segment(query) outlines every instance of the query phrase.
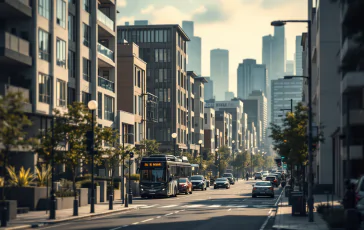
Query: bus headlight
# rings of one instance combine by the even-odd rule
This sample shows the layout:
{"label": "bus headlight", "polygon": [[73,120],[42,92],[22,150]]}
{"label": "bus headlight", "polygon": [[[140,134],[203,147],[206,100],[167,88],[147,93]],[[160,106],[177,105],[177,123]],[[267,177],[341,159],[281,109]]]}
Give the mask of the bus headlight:
{"label": "bus headlight", "polygon": [[165,191],[165,188],[163,188],[162,191]]}
{"label": "bus headlight", "polygon": [[143,191],[143,188],[139,189],[142,191]]}

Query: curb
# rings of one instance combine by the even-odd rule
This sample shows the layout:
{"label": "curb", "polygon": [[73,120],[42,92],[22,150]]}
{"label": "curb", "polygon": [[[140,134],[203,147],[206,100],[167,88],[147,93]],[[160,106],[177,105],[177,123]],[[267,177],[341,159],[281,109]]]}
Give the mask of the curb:
{"label": "curb", "polygon": [[84,216],[79,216],[71,217],[63,219],[51,221],[42,222],[26,225],[17,226],[5,228],[0,228],[0,229],[9,230],[17,230],[22,229],[37,228],[42,227],[50,225],[54,225],[70,221],[78,220],[95,217],[106,216],[111,214],[127,212],[127,211],[139,209],[136,207],[129,207],[131,208],[127,208],[119,210],[112,210],[104,212],[98,213],[93,214]]}

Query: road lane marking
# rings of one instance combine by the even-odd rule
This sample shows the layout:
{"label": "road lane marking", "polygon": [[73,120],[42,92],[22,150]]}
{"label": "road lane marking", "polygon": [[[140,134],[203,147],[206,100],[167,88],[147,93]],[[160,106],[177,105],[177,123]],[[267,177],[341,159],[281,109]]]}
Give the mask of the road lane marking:
{"label": "road lane marking", "polygon": [[239,205],[234,208],[247,208],[249,206],[247,205]]}
{"label": "road lane marking", "polygon": [[182,207],[191,208],[196,208],[204,206],[205,205],[186,205]]}
{"label": "road lane marking", "polygon": [[170,214],[165,214],[165,216],[169,216],[174,214],[172,213],[168,213]]}
{"label": "road lane marking", "polygon": [[210,205],[212,206],[207,206],[211,208],[217,208],[222,206],[220,205]]}
{"label": "road lane marking", "polygon": [[175,213],[179,213],[179,211],[175,211]]}
{"label": "road lane marking", "polygon": [[154,204],[156,205],[152,205],[140,207],[142,209],[152,208],[153,207],[158,206],[158,204]]}
{"label": "road lane marking", "polygon": [[158,208],[167,208],[176,207],[178,205],[167,205],[169,206],[164,206]]}
{"label": "road lane marking", "polygon": [[109,230],[117,230],[123,228],[128,227],[128,225],[123,225],[125,226],[122,226],[111,229]]}
{"label": "road lane marking", "polygon": [[145,220],[141,221],[142,223],[154,220],[154,218],[152,218]]}
{"label": "road lane marking", "polygon": [[138,222],[136,222],[131,225],[136,225],[140,223]]}
{"label": "road lane marking", "polygon": [[230,211],[231,211],[231,207],[230,209],[227,210]]}
{"label": "road lane marking", "polygon": [[264,230],[264,228],[265,228],[273,213],[272,214],[272,209],[270,209],[269,214],[267,218],[261,227],[260,230]]}
{"label": "road lane marking", "polygon": [[161,217],[161,216],[157,216],[156,219],[162,218]]}

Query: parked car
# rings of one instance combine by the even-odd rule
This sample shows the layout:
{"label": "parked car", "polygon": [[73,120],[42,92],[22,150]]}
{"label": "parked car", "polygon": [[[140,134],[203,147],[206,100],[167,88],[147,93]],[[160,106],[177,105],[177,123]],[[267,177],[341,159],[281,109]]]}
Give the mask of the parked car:
{"label": "parked car", "polygon": [[206,181],[204,177],[200,175],[193,175],[195,176],[191,176],[192,188],[193,190],[198,189],[205,190],[207,189],[206,185]]}
{"label": "parked car", "polygon": [[274,191],[273,184],[268,181],[263,181],[261,182],[256,182],[254,186],[253,184],[252,197],[254,198],[258,196],[269,196],[272,198],[274,198]]}
{"label": "parked car", "polygon": [[258,179],[262,180],[262,173],[259,172],[254,174],[256,175],[254,177],[256,181]]}
{"label": "parked car", "polygon": [[230,188],[230,184],[228,180],[228,178],[219,178],[215,181],[214,185],[214,189],[223,188],[229,189]]}
{"label": "parked car", "polygon": [[270,181],[274,186],[278,187],[279,185],[279,183],[276,175],[269,175],[266,177],[266,181]]}
{"label": "parked car", "polygon": [[234,185],[235,183],[235,178],[234,178],[232,173],[224,173],[223,176],[223,178],[231,178],[229,179],[228,179],[231,185]]}
{"label": "parked car", "polygon": [[192,189],[193,191],[192,184],[189,180],[188,178],[179,178],[179,188],[178,186],[179,193],[192,194]]}

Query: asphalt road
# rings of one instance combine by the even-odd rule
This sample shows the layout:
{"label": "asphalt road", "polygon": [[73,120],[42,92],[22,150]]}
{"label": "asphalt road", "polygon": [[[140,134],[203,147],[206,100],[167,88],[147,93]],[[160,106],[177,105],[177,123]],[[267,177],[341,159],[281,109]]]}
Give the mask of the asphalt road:
{"label": "asphalt road", "polygon": [[155,229],[162,230],[181,229],[185,230],[196,229],[200,230],[209,229],[217,229],[226,228],[230,230],[236,229],[261,230],[269,229],[270,218],[268,218],[275,206],[281,189],[276,189],[275,194],[275,198],[251,198],[252,185],[256,181],[244,181],[240,180],[229,189],[219,189],[215,190],[211,187],[204,191],[193,191],[193,195],[179,195],[175,198],[145,199],[135,199],[132,205],[137,205],[138,209],[122,213],[70,222],[62,224],[45,227],[41,229],[78,230],[82,229],[97,230],[120,230]]}

